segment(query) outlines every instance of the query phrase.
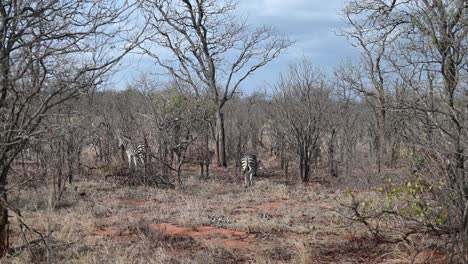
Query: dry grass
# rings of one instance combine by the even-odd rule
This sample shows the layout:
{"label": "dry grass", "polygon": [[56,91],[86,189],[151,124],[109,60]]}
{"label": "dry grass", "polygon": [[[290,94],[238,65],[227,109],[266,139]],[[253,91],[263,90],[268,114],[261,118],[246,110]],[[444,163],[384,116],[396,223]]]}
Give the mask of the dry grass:
{"label": "dry grass", "polygon": [[[369,238],[365,229],[359,226],[343,227],[345,222],[341,216],[334,211],[338,207],[333,198],[343,193],[337,190],[317,185],[286,184],[267,179],[257,180],[252,188],[244,189],[239,181],[226,181],[219,178],[207,181],[188,180],[185,189],[171,189],[165,190],[149,187],[120,187],[108,182],[92,180],[76,182],[67,192],[50,216],[49,224],[53,230],[51,244],[54,260],[58,263],[293,263],[408,263],[415,259],[418,264],[441,254],[438,250],[429,250],[417,244],[387,244]],[[19,207],[30,225],[39,231],[45,232],[47,225],[47,188],[22,190],[11,194],[11,201]],[[41,242],[28,249],[21,250],[5,259],[4,263],[28,263],[45,261],[45,250]],[[16,246],[23,245],[18,225],[14,224],[12,228],[12,244]],[[164,223],[180,229],[176,232],[156,228]],[[29,234],[29,241],[37,238]]]}

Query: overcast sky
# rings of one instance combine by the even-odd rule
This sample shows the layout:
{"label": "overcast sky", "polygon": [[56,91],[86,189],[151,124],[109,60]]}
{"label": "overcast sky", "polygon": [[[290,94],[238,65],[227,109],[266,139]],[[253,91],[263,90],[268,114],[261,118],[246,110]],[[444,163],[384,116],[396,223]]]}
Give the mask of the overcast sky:
{"label": "overcast sky", "polygon": [[[274,26],[278,31],[288,34],[291,40],[296,42],[282,56],[261,69],[243,83],[242,88],[248,93],[262,88],[268,83],[273,83],[280,73],[285,71],[290,63],[304,56],[308,58],[315,64],[320,66],[326,71],[330,72],[335,66],[348,57],[355,57],[357,52],[344,38],[336,35],[343,23],[338,14],[343,6],[343,0],[239,0],[239,12],[246,15],[249,23],[253,26],[262,24]],[[153,72],[157,69],[152,60],[141,56],[131,55],[124,60],[120,71],[113,77],[113,82],[118,89],[124,89],[136,77],[143,72]]]}

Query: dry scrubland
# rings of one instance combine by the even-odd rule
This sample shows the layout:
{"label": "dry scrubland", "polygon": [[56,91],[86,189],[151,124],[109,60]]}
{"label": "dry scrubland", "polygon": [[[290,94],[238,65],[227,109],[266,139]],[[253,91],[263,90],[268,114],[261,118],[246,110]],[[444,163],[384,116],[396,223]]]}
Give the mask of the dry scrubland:
{"label": "dry scrubland", "polygon": [[[454,261],[468,264],[468,147],[467,0],[412,1],[368,0],[342,0],[341,10],[315,12],[320,4],[279,6],[286,1],[263,1],[260,7],[229,0],[183,0],[123,1],[107,0],[53,1],[9,0],[0,3],[0,262],[5,263],[415,263],[445,263],[446,249]],[[252,188],[244,189],[232,170],[213,169],[209,181],[196,180],[196,163],[215,160],[224,167],[250,152],[264,159],[276,159],[275,168],[268,164]],[[318,53],[320,44],[327,26],[352,45],[356,55],[336,63],[327,57],[335,44]],[[113,90],[114,83],[140,71],[124,90]],[[183,176],[186,188],[158,189],[151,184],[168,185],[165,177],[180,185]],[[310,186],[280,178],[281,170],[306,182],[313,178]],[[128,170],[134,156],[146,165],[144,172]],[[268,65],[283,72],[263,78],[259,71]],[[296,9],[306,20],[284,21]],[[19,229],[22,217],[37,233]],[[263,10],[278,10],[279,17],[261,15]],[[349,223],[353,204],[359,222]],[[243,15],[250,11],[255,12],[255,24]],[[307,41],[307,30],[321,41]],[[132,184],[141,180],[144,173],[146,188]],[[277,30],[286,28],[292,25],[291,36]],[[296,59],[296,51],[313,49]],[[184,162],[192,164],[190,170],[180,168]],[[47,244],[37,238],[39,234],[47,238]],[[280,67],[270,62],[289,63]],[[341,14],[339,23],[335,11]]]}
{"label": "dry scrubland", "polygon": [[[48,191],[46,187],[17,191],[10,196],[12,202],[18,205],[28,223],[39,231],[45,233],[48,218],[52,232],[50,245],[55,263],[413,263],[444,263],[443,254],[436,248],[427,248],[431,241],[428,237],[415,236],[405,242],[391,243],[372,238],[363,226],[358,224],[350,225],[340,213],[346,211],[335,201],[346,199],[345,189],[333,187],[337,184],[312,183],[305,185],[298,182],[267,178],[256,179],[253,188],[243,189],[240,178],[219,169],[213,169],[213,179],[202,182],[194,178],[188,179],[185,189],[161,189],[150,187],[129,187],[119,186],[112,182],[96,179],[80,180],[70,186],[62,200],[48,217],[46,199]],[[46,261],[44,245],[37,242],[32,248],[19,250],[2,263],[29,263]],[[17,223],[12,219],[12,245],[23,245]],[[368,197],[378,197],[375,192],[361,190],[358,195]]]}

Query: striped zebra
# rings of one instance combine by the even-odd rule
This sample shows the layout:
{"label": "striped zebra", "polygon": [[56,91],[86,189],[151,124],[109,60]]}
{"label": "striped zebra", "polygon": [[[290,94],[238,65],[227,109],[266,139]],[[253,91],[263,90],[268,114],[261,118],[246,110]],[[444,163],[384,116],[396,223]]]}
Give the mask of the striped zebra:
{"label": "striped zebra", "polygon": [[136,143],[136,144],[132,142],[131,138],[126,136],[121,133],[119,133],[118,138],[119,140],[118,147],[125,150],[129,164],[129,168],[131,168],[133,163],[135,168],[139,167],[138,166],[139,161],[143,167],[144,165],[144,157],[146,153],[145,145],[140,143]]}
{"label": "striped zebra", "polygon": [[[244,176],[244,187],[248,188],[247,187],[252,185],[252,178],[257,175],[258,166],[260,162],[255,155],[248,154],[250,155],[244,155],[241,159],[241,163],[242,173]],[[248,172],[248,174],[245,173]]]}

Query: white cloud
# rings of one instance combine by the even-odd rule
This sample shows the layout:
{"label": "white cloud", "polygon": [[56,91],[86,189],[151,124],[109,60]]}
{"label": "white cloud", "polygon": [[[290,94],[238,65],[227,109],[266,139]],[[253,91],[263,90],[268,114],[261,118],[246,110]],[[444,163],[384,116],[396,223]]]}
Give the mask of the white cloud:
{"label": "white cloud", "polygon": [[307,19],[320,17],[327,19],[333,18],[336,19],[338,18],[337,12],[342,8],[343,3],[339,0],[331,0],[327,1],[319,0],[264,0],[258,1],[246,0],[242,0],[239,2],[241,9],[252,15],[270,17],[291,17]]}
{"label": "white cloud", "polygon": [[356,56],[357,52],[349,45],[345,39],[336,35],[345,24],[341,21],[339,13],[343,7],[345,1],[339,0],[256,0],[239,0],[239,7],[242,12],[248,15],[249,22],[254,25],[260,25],[264,24],[274,26],[280,31],[288,34],[295,44],[287,50],[285,54],[278,59],[272,62],[257,72],[254,77],[247,80],[244,86],[248,90],[262,86],[267,82],[275,81],[271,77],[276,76],[287,69],[288,64],[304,56],[308,57],[313,63],[323,68],[326,72],[330,72],[334,66],[338,64],[347,57],[351,57]]}
{"label": "white cloud", "polygon": [[[251,91],[264,86],[266,82],[274,82],[276,77],[287,69],[289,63],[303,56],[307,56],[311,61],[327,70],[335,66],[348,56],[356,56],[357,52],[342,38],[335,35],[344,25],[340,19],[339,12],[343,6],[343,0],[239,0],[238,13],[247,16],[248,22],[251,26],[270,25],[276,27],[279,31],[288,34],[296,43],[282,56],[278,59],[273,61],[257,72],[251,78],[247,79],[243,86],[247,90]],[[123,61],[124,70],[114,79],[122,88],[135,77],[142,72],[153,72],[158,71],[152,59],[139,57],[135,54]],[[162,50],[159,54],[164,54]]]}

